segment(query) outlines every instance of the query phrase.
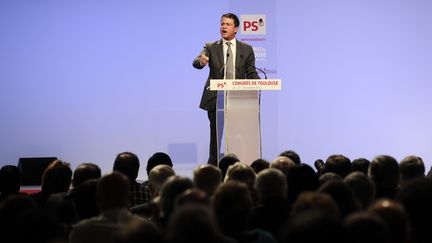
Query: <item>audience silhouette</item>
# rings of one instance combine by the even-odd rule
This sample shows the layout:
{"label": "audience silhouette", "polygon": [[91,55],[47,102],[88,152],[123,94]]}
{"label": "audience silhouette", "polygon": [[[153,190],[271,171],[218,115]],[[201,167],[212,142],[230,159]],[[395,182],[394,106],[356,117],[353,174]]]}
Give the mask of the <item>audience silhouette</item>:
{"label": "audience silhouette", "polygon": [[144,219],[131,213],[128,209],[128,205],[130,201],[130,194],[129,190],[130,186],[128,177],[122,173],[114,171],[110,174],[104,176],[98,181],[96,194],[97,204],[101,213],[98,216],[83,220],[74,225],[69,236],[69,243],[80,243],[103,242],[107,243],[111,242],[115,242],[118,232],[123,228],[135,221],[144,221]]}
{"label": "audience silhouette", "polygon": [[425,243],[430,241],[429,231],[432,227],[432,179],[425,176],[425,165],[420,157],[413,155],[404,158],[399,162],[389,155],[379,155],[370,161],[364,158],[352,160],[341,154],[330,155],[325,162],[318,159],[317,172],[310,166],[301,162],[299,154],[292,150],[281,152],[271,163],[264,159],[258,158],[250,165],[240,162],[235,154],[227,154],[219,162],[218,167],[206,163],[195,167],[192,178],[177,175],[171,159],[168,154],[161,152],[154,153],[147,162],[146,169],[149,180],[142,183],[137,181],[140,163],[135,153],[125,152],[118,154],[113,165],[113,171],[103,176],[98,165],[93,163],[81,163],[73,173],[69,164],[60,160],[53,161],[44,172],[40,191],[29,195],[20,192],[20,170],[14,165],[5,165],[0,170],[0,243],[31,242],[85,243],[90,242],[135,243],[141,242],[166,243],[220,242],[225,243],[260,243],[333,242]]}
{"label": "audience silhouette", "polygon": [[206,165],[201,165],[194,169],[193,174],[193,180],[195,187],[204,191],[210,197],[211,197],[216,189],[222,181],[222,171],[217,167],[213,165],[209,164],[204,164]]}
{"label": "audience silhouette", "polygon": [[0,170],[0,202],[4,200],[6,198],[11,195],[18,194],[20,190],[20,187],[21,173],[17,166],[9,165],[4,165]]}
{"label": "audience silhouette", "polygon": [[124,152],[119,154],[118,154],[114,162],[113,171],[118,171],[124,174],[128,177],[130,185],[130,196],[129,207],[133,207],[133,206],[145,203],[150,201],[150,191],[148,186],[141,184],[136,181],[138,175],[140,164],[138,156],[133,153],[129,152]]}

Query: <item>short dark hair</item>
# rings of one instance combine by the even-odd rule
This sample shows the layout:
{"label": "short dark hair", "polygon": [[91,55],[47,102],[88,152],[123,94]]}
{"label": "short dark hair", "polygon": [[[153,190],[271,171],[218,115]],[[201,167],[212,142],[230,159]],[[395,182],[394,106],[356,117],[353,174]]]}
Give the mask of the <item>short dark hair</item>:
{"label": "short dark hair", "polygon": [[232,165],[240,161],[238,157],[234,154],[233,153],[229,153],[227,154],[226,154],[219,160],[218,167],[221,170],[222,174],[222,180],[224,180],[225,176],[230,165]]}
{"label": "short dark hair", "polygon": [[123,173],[119,171],[113,171],[112,173],[105,175],[100,179],[98,179],[96,191],[96,196],[100,211],[103,211],[116,208],[125,208],[128,206],[129,198],[129,189],[130,185],[128,177]]}
{"label": "short dark hair", "polygon": [[279,154],[279,156],[284,156],[289,158],[297,165],[301,164],[301,160],[299,155],[293,150],[286,150],[288,151],[284,151]]}
{"label": "short dark hair", "polygon": [[325,172],[331,172],[335,173],[339,175],[343,178],[348,175],[351,171],[351,163],[350,159],[340,154],[335,154],[328,157],[325,163]]}
{"label": "short dark hair", "polygon": [[163,152],[156,152],[148,159],[146,168],[147,174],[148,175],[149,175],[151,170],[158,165],[163,165],[161,164],[167,165],[171,167],[173,167],[173,163],[169,155]]}
{"label": "short dark hair", "polygon": [[412,155],[405,157],[399,164],[401,179],[407,180],[425,176],[425,167],[422,158]]}
{"label": "short dark hair", "polygon": [[371,162],[367,159],[363,158],[356,158],[358,159],[354,159],[351,163],[351,170],[352,172],[357,171],[359,171],[367,175],[368,174],[368,170]]}
{"label": "short dark hair", "polygon": [[3,194],[15,193],[19,192],[20,188],[20,185],[21,173],[17,166],[11,165],[4,165],[0,170],[0,192]]}
{"label": "short dark hair", "polygon": [[226,13],[221,16],[221,21],[223,17],[228,18],[235,20],[234,21],[234,23],[235,27],[239,27],[240,23],[239,19],[238,18],[235,14],[231,13]]}
{"label": "short dark hair", "polygon": [[385,197],[394,197],[395,193],[400,181],[400,174],[399,165],[397,161],[393,157],[386,155],[381,155],[374,158],[371,162],[368,173],[369,177],[372,179],[376,187],[376,198]]}
{"label": "short dark hair", "polygon": [[270,163],[264,159],[257,159],[253,161],[250,166],[252,167],[257,174],[261,171],[265,169],[270,168]]}
{"label": "short dark hair", "polygon": [[140,165],[139,159],[137,155],[131,152],[123,152],[119,154],[118,154],[114,162],[113,170],[121,172],[127,176],[132,182],[137,178]]}

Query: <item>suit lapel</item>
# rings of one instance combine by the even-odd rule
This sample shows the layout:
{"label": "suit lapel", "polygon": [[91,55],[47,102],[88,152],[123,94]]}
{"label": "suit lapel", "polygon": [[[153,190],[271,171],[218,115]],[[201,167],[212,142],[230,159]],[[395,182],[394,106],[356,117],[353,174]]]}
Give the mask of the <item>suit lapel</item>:
{"label": "suit lapel", "polygon": [[242,66],[241,65],[240,61],[241,62],[244,56],[243,51],[243,47],[241,42],[237,40],[236,55],[236,62],[235,66],[236,68],[236,72],[238,71],[238,67]]}
{"label": "suit lapel", "polygon": [[220,64],[221,68],[224,64],[223,49],[223,41],[221,40],[220,39],[217,43],[217,54]]}

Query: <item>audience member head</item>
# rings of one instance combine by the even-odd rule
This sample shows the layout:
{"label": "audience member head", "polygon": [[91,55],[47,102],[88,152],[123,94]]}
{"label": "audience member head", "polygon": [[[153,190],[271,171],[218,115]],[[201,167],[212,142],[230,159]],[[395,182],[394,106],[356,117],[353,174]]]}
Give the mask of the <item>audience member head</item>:
{"label": "audience member head", "polygon": [[103,212],[114,209],[128,208],[129,198],[129,180],[127,176],[119,172],[114,171],[110,174],[104,175],[99,181],[97,185],[97,189],[96,196],[98,205],[101,212]]}
{"label": "audience member head", "polygon": [[3,195],[7,195],[19,193],[20,187],[21,173],[17,166],[9,165],[4,165],[0,170],[0,193],[3,199]]}
{"label": "audience member head", "polygon": [[98,179],[90,179],[80,184],[80,185],[75,191],[75,195],[74,200],[77,216],[79,220],[90,218],[99,215],[100,211],[97,205],[97,201],[96,197],[97,189]]}
{"label": "audience member head", "polygon": [[113,171],[117,171],[122,173],[126,175],[129,179],[130,183],[135,182],[136,178],[137,178],[140,165],[139,159],[138,156],[133,153],[129,152],[123,152],[119,154],[118,154],[114,162]]}
{"label": "audience member head", "polygon": [[149,187],[152,192],[153,196],[158,196],[160,191],[160,189],[165,182],[168,178],[175,175],[175,172],[170,165],[161,164],[154,167],[153,168],[150,172],[148,176]]}
{"label": "audience member head", "polygon": [[224,181],[234,180],[239,181],[244,183],[251,189],[253,189],[255,185],[256,175],[254,170],[248,165],[240,162],[237,162],[229,167]]}
{"label": "audience member head", "polygon": [[357,171],[358,172],[353,172],[344,178],[344,182],[351,188],[359,201],[363,209],[365,209],[373,202],[375,195],[375,187],[371,179],[365,174]]}
{"label": "audience member head", "polygon": [[144,243],[142,242],[149,243],[165,243],[163,236],[162,231],[155,225],[151,222],[146,220],[134,220],[121,228],[117,236],[115,243]]}
{"label": "audience member head", "polygon": [[169,155],[163,152],[156,152],[148,159],[146,168],[147,174],[148,176],[150,172],[155,166],[163,164],[168,166],[173,167],[173,163]]}
{"label": "audience member head", "polygon": [[340,211],[342,220],[348,215],[360,209],[360,205],[355,196],[354,193],[350,187],[342,181],[332,180],[319,187],[318,192],[327,194],[331,196],[335,201]]}
{"label": "audience member head", "polygon": [[169,222],[167,229],[167,243],[219,243],[217,239],[218,231],[213,214],[208,206],[188,204],[180,207],[174,212]]}
{"label": "audience member head", "polygon": [[293,203],[292,208],[292,214],[296,214],[307,211],[319,211],[323,212],[328,215],[335,217],[335,219],[340,219],[340,212],[336,203],[331,196],[327,194],[315,192],[303,192],[298,196],[297,200]]}
{"label": "audience member head", "polygon": [[322,185],[329,181],[336,180],[341,181],[343,180],[341,176],[335,173],[331,172],[327,172],[319,176],[319,184]]}
{"label": "audience member head", "polygon": [[346,242],[361,243],[390,243],[389,239],[390,233],[386,222],[379,217],[369,212],[357,212],[347,216],[342,225],[346,236]]}
{"label": "audience member head", "polygon": [[371,178],[375,185],[376,191],[376,198],[380,198],[384,197],[393,198],[397,192],[397,188],[399,184],[400,177],[399,170],[399,166],[397,162],[393,157],[385,155],[381,155],[374,158],[371,163],[369,169],[368,174],[370,178]]}
{"label": "audience member head", "polygon": [[213,165],[207,164],[205,165],[201,165],[194,169],[193,174],[193,180],[195,187],[199,189],[204,191],[208,196],[212,196],[217,187],[222,181],[222,173],[220,169]]}
{"label": "audience member head", "polygon": [[422,159],[420,157],[411,155],[406,157],[401,161],[399,165],[400,169],[401,181],[405,182],[406,181],[417,178],[424,177],[425,175],[425,166]]}
{"label": "audience member head", "polygon": [[253,203],[251,195],[247,185],[240,181],[230,180],[220,185],[216,190],[213,196],[212,201],[213,207],[217,220],[219,226],[223,232],[230,236],[238,234],[246,230],[249,222],[250,216],[252,211]]}
{"label": "audience member head", "polygon": [[28,210],[35,209],[39,207],[35,200],[27,195],[21,194],[14,194],[16,195],[11,195],[6,198],[1,202],[0,207],[0,242],[13,242],[11,238],[14,230],[15,224],[16,219],[20,217],[21,214]]}
{"label": "audience member head", "polygon": [[410,242],[430,242],[430,231],[432,227],[432,206],[432,180],[428,178],[419,178],[410,181],[403,185],[402,186],[398,194],[398,201],[400,201],[404,207],[406,211],[411,228],[411,233],[409,238]]}
{"label": "audience member head", "polygon": [[36,208],[40,206],[35,202],[35,200],[27,195],[23,194],[15,194],[17,195],[12,195],[4,200],[4,201],[0,203],[0,222],[5,223],[11,223],[16,216],[27,209],[32,208]]}
{"label": "audience member head", "polygon": [[256,188],[260,199],[262,204],[266,204],[266,203],[275,199],[287,199],[287,183],[285,175],[279,170],[270,168],[262,171],[257,175],[256,182]]}
{"label": "audience member head", "polygon": [[81,163],[75,170],[73,174],[72,183],[75,188],[79,187],[82,183],[90,179],[97,179],[101,178],[101,170],[99,166],[93,163]]}
{"label": "audience member head", "polygon": [[195,188],[190,188],[185,191],[178,196],[175,202],[175,208],[181,207],[185,205],[191,204],[198,205],[210,206],[210,197],[203,191],[199,189]]}
{"label": "audience member head", "polygon": [[229,167],[230,166],[240,161],[238,157],[235,154],[231,153],[230,153],[225,155],[219,160],[218,167],[221,170],[222,174],[222,180],[226,179],[225,178],[226,173]]}
{"label": "audience member head", "polygon": [[260,171],[261,171],[270,167],[270,163],[267,161],[263,159],[257,159],[250,164],[252,165],[250,165],[257,175]]}
{"label": "audience member head", "polygon": [[293,215],[289,220],[283,231],[285,235],[282,242],[287,243],[303,243],[307,242],[334,243],[341,243],[345,242],[344,240],[342,228],[339,220],[332,216],[330,216],[326,213],[322,211],[318,210],[307,210]]}
{"label": "audience member head", "polygon": [[64,192],[68,191],[71,183],[72,175],[72,171],[69,163],[64,162],[60,160],[56,160],[51,163],[48,166],[45,170],[42,176],[42,186],[41,188],[43,192],[50,194]]}
{"label": "audience member head", "polygon": [[23,212],[14,220],[14,224],[13,229],[10,233],[11,233],[11,242],[54,242],[62,242],[66,237],[64,232],[63,225],[59,223],[54,216],[48,213],[40,208],[29,208]]}
{"label": "audience member head", "polygon": [[351,163],[351,171],[358,171],[363,173],[367,175],[368,174],[368,170],[370,165],[370,161],[364,158],[360,158],[353,160]]}
{"label": "audience member head", "polygon": [[270,168],[273,168],[281,170],[286,176],[290,168],[295,166],[295,163],[288,157],[284,156],[280,156],[278,157],[270,163]]}
{"label": "audience member head", "polygon": [[160,207],[162,216],[168,220],[174,210],[175,202],[178,196],[188,189],[193,188],[193,183],[190,179],[186,177],[176,176],[170,176],[163,185],[160,191]]}
{"label": "audience member head", "polygon": [[394,243],[403,243],[407,242],[407,233],[408,227],[407,222],[407,218],[404,207],[400,203],[393,200],[387,199],[382,199],[375,202],[369,207],[368,211],[384,220],[387,224],[389,228],[390,234],[390,238],[389,242]]}
{"label": "audience member head", "polygon": [[287,174],[288,196],[288,202],[292,204],[297,198],[300,193],[307,191],[315,191],[319,186],[318,176],[317,175],[313,168],[306,164],[299,164],[301,165],[296,165],[289,169]]}
{"label": "audience member head", "polygon": [[331,172],[335,173],[339,175],[343,178],[351,172],[351,163],[350,159],[344,156],[345,155],[336,154],[328,157],[325,163],[325,172]]}
{"label": "audience member head", "polygon": [[286,150],[288,151],[284,151],[278,155],[280,156],[284,156],[289,158],[297,165],[301,164],[301,160],[299,155],[293,150]]}

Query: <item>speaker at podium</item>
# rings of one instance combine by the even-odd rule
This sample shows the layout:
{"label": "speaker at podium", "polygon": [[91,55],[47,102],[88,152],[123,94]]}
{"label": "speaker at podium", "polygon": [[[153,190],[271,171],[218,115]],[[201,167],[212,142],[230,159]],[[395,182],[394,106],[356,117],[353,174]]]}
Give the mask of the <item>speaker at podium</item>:
{"label": "speaker at podium", "polygon": [[218,91],[217,99],[217,111],[216,115],[218,141],[222,141],[218,145],[218,151],[222,154],[227,154],[232,153],[236,154],[240,161],[249,165],[255,160],[262,157],[260,113],[261,90],[281,90],[281,79],[267,79],[263,80],[253,79],[214,79],[210,81],[210,90]]}

